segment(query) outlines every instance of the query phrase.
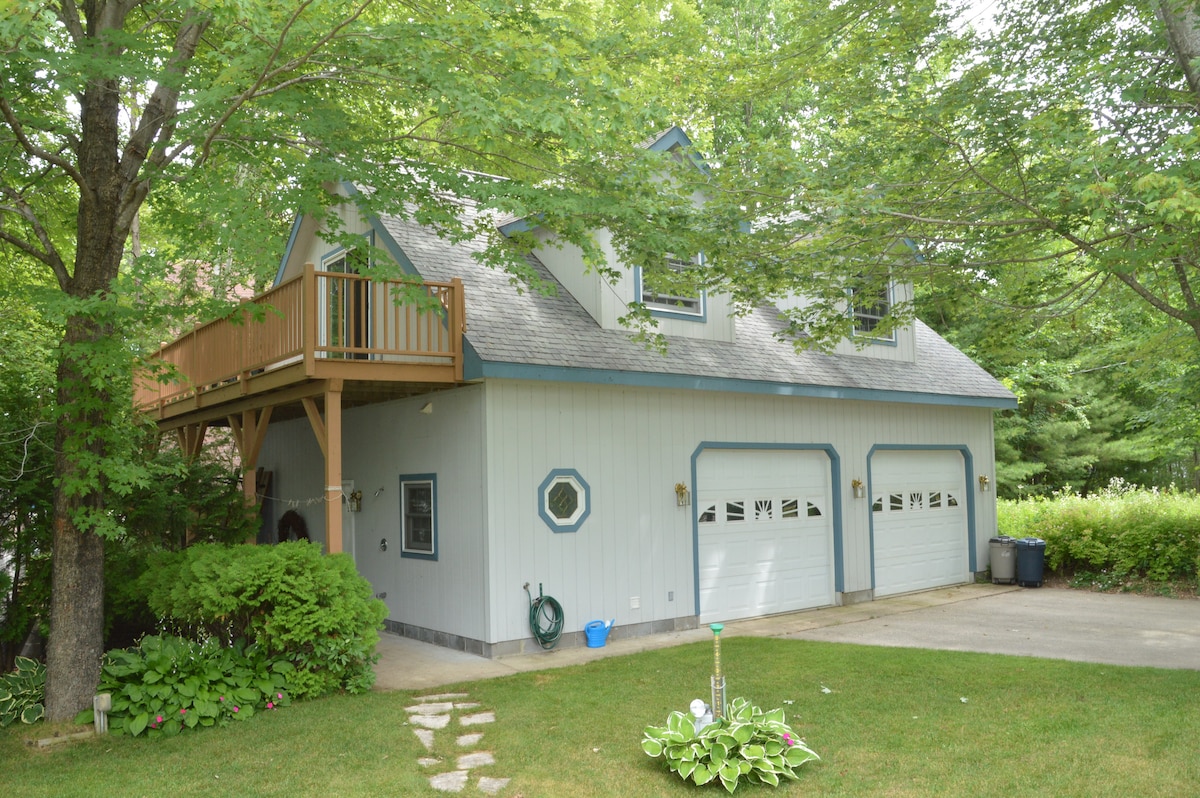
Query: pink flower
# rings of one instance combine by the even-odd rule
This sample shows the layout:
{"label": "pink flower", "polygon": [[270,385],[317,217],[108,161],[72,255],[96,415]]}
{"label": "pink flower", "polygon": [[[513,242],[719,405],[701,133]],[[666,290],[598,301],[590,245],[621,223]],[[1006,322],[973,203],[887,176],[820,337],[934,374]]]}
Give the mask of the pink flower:
{"label": "pink flower", "polygon": [[269,701],[268,701],[266,705],[267,709],[273,709],[275,708],[273,703]]}
{"label": "pink flower", "polygon": [[233,710],[235,713],[239,712],[239,707],[234,705]]}
{"label": "pink flower", "polygon": [[224,696],[220,696],[219,699],[220,702],[224,702],[225,701],[225,697]]}
{"label": "pink flower", "polygon": [[164,720],[163,716],[159,715],[156,718],[156,723],[162,723]]}
{"label": "pink flower", "polygon": [[185,708],[181,708],[180,710],[180,714],[186,714],[186,710],[187,711]]}
{"label": "pink flower", "polygon": [[277,693],[277,699],[282,699],[282,693]]}
{"label": "pink flower", "polygon": [[795,740],[789,734],[785,734],[783,738],[785,743],[790,747],[796,744]]}

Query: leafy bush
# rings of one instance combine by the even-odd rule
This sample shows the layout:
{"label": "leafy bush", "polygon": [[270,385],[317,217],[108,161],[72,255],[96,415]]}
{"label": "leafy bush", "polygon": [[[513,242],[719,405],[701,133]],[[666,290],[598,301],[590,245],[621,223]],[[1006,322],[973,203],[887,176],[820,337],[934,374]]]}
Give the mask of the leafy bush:
{"label": "leafy bush", "polygon": [[374,682],[375,647],[387,607],[373,596],[370,583],[358,574],[347,554],[322,555],[320,544],[298,541],[271,546],[200,544],[180,552],[160,553],[152,558],[150,570],[143,579],[151,609],[192,639],[245,640],[256,644],[273,659],[286,659],[297,669],[289,678],[295,698],[315,697],[342,689],[352,693],[366,692]]}
{"label": "leafy bush", "polygon": [[1015,537],[1037,537],[1046,540],[1046,563],[1050,570],[1066,574],[1089,572],[1114,575],[1118,579],[1142,577],[1159,582],[1181,579],[1195,579],[1200,568],[1200,496],[1173,491],[1140,490],[1123,483],[1086,498],[1068,493],[1057,494],[1051,499],[998,502],[1000,532]]}
{"label": "leafy bush", "polygon": [[43,664],[31,659],[18,656],[15,660],[16,667],[13,672],[0,676],[0,728],[6,727],[19,719],[24,723],[31,724],[41,719],[44,715],[44,690],[46,669]]}
{"label": "leafy bush", "polygon": [[796,769],[805,763],[819,758],[786,723],[783,709],[777,709],[765,713],[742,698],[735,698],[728,704],[726,717],[707,726],[697,733],[692,716],[682,712],[672,712],[668,717],[666,727],[646,727],[642,744],[643,752],[652,757],[663,757],[669,769],[698,786],[717,780],[732,794],[741,781],[778,786],[781,779],[797,780]]}
{"label": "leafy bush", "polygon": [[[232,720],[243,720],[262,710],[272,710],[290,703],[288,678],[295,668],[286,661],[272,661],[260,647],[243,645],[240,641],[232,647],[224,647],[214,640],[199,643],[171,636],[146,636],[138,646],[107,652],[97,693],[111,693],[112,703],[109,718],[109,731],[133,735],[172,736],[183,730],[223,725]],[[76,719],[80,722],[91,722],[93,713],[89,710]]]}

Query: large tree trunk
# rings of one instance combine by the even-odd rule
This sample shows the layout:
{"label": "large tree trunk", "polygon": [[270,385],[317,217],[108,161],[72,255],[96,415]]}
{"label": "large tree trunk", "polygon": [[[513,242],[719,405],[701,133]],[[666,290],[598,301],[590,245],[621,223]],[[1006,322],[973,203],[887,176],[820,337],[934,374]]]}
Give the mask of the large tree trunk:
{"label": "large tree trunk", "polygon": [[[111,420],[113,401],[128,401],[128,397],[112,396],[107,382],[114,368],[104,361],[115,356],[104,344],[114,333],[111,320],[94,308],[87,310],[71,308],[59,353],[55,488],[50,632],[47,647],[46,716],[51,722],[68,720],[90,705],[99,678],[103,643],[104,541],[93,529],[106,513],[106,468],[113,433]],[[129,230],[127,218],[129,176],[123,174],[119,148],[118,84],[112,80],[90,83],[81,103],[82,135],[77,150],[82,187],[78,208],[74,273],[61,287],[73,301],[93,301],[109,294],[117,277]]]}
{"label": "large tree trunk", "polygon": [[56,495],[53,542],[53,569],[51,603],[51,631],[47,645],[46,718],[52,722],[69,720],[90,704],[100,675],[101,658],[103,651],[103,559],[104,549],[103,540],[95,533],[78,531],[71,520],[67,502],[58,490]]}
{"label": "large tree trunk", "polygon": [[[80,516],[94,519],[105,511],[106,480],[103,473],[88,473],[88,466],[106,462],[111,393],[87,378],[89,358],[97,356],[91,345],[112,334],[111,326],[78,316],[69,319],[61,350],[58,377],[59,418],[56,439],[56,485],[54,497],[52,576],[50,632],[47,644],[46,718],[53,722],[69,720],[89,706],[100,676],[104,620],[104,540],[89,528],[80,530],[77,520]],[[110,269],[93,265],[93,273],[102,279]]]}

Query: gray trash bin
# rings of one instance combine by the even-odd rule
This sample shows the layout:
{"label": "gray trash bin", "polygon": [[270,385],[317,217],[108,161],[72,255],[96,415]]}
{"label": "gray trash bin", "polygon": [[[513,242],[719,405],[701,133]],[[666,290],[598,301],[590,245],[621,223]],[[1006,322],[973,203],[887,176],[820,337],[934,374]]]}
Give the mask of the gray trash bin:
{"label": "gray trash bin", "polygon": [[1016,540],[1017,584],[1026,587],[1040,587],[1043,583],[1045,540],[1029,537]]}
{"label": "gray trash bin", "polygon": [[1016,584],[1016,542],[1014,538],[1003,535],[989,539],[989,558],[992,582],[996,584]]}

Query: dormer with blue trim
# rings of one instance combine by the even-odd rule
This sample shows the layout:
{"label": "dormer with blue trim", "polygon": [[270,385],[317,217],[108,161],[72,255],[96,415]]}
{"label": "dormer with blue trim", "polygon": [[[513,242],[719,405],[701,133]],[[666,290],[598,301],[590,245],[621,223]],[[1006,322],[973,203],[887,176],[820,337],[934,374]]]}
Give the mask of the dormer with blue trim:
{"label": "dormer with blue trim", "polygon": [[[602,329],[625,330],[620,320],[635,302],[644,303],[657,323],[657,331],[665,335],[723,341],[735,341],[735,325],[733,309],[727,296],[699,290],[693,292],[653,285],[638,267],[624,268],[612,242],[612,235],[606,230],[594,231],[596,242],[607,263],[617,267],[620,275],[613,281],[585,267],[582,250],[556,238],[550,231],[538,227],[525,219],[516,219],[501,225],[500,230],[506,234],[519,230],[531,232],[538,244],[534,254]],[[690,161],[698,170],[707,171],[703,161],[692,149],[692,142],[682,129],[676,125],[642,144],[649,151],[675,154]],[[663,252],[663,259],[670,266],[683,267],[675,253]],[[693,199],[697,204],[705,200],[698,193]],[[696,260],[702,264],[705,256],[701,253]]]}

